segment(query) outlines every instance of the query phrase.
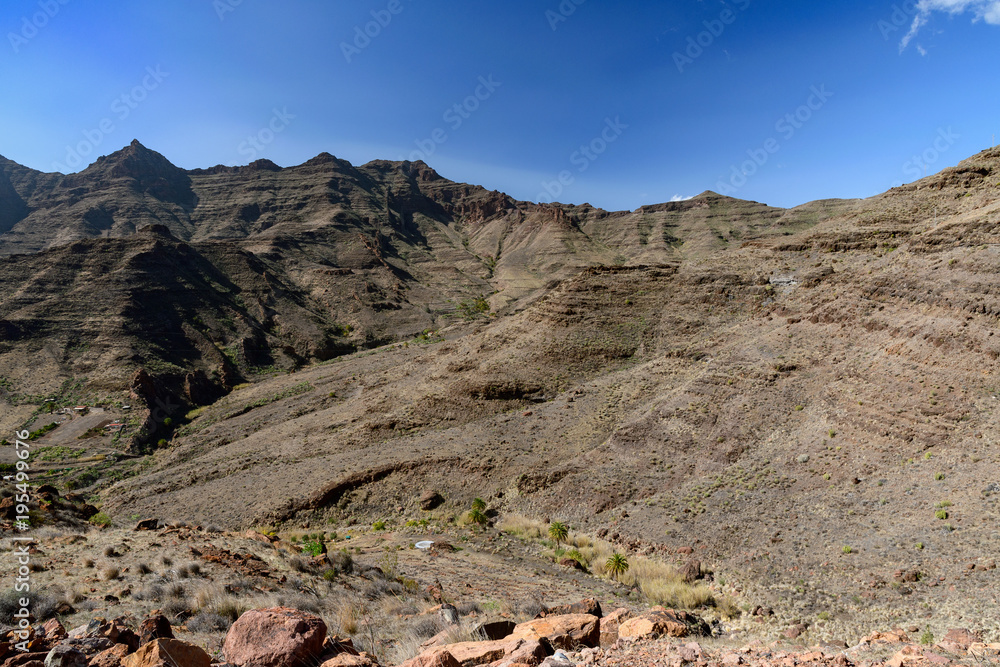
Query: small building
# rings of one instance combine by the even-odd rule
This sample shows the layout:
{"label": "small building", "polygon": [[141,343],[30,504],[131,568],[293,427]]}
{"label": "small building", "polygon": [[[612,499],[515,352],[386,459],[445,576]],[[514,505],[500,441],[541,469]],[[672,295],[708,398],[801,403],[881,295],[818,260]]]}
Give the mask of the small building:
{"label": "small building", "polygon": [[107,425],[103,428],[110,431],[115,432],[121,431],[124,426],[124,423],[116,422]]}
{"label": "small building", "polygon": [[88,406],[82,405],[83,406],[78,406],[74,407],[74,411],[75,411],[82,414],[87,412],[88,410]]}

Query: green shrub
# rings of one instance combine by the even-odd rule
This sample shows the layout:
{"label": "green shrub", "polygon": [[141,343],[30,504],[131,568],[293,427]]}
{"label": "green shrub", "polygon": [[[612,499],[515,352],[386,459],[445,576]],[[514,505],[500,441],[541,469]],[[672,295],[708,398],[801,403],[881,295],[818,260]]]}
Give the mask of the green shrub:
{"label": "green shrub", "polygon": [[928,625],[927,627],[920,637],[920,643],[924,645],[929,645],[933,644],[934,637]]}
{"label": "green shrub", "polygon": [[842,548],[842,552],[845,554],[849,554],[853,552],[853,551],[852,547],[848,545],[844,545]]}
{"label": "green shrub", "polygon": [[303,552],[308,554],[312,556],[317,556],[324,552],[324,547],[322,543],[318,541],[311,541],[303,544]]}
{"label": "green shrub", "polygon": [[376,531],[382,531],[386,530],[387,524],[386,520],[378,520],[373,523],[372,528]]}
{"label": "green shrub", "polygon": [[935,517],[940,520],[944,520],[948,518],[948,513],[945,509],[940,509],[935,512]]}
{"label": "green shrub", "polygon": [[102,511],[92,516],[89,520],[91,524],[103,527],[107,527],[111,526],[113,522],[109,516]]}

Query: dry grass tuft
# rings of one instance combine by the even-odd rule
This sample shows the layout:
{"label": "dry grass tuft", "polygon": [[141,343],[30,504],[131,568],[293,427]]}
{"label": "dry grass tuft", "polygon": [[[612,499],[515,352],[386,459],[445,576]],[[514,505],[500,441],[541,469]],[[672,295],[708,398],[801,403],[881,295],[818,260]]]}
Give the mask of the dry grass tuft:
{"label": "dry grass tuft", "polygon": [[114,566],[107,566],[102,570],[101,575],[104,580],[108,581],[117,580],[120,576],[120,571],[118,567]]}

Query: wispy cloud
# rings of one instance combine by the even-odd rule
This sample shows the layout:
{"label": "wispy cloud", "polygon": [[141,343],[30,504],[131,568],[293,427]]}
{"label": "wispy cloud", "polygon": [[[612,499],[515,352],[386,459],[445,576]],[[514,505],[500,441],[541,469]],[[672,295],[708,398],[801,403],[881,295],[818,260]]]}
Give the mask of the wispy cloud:
{"label": "wispy cloud", "polygon": [[[1000,25],[1000,0],[921,0],[917,4],[917,13],[911,25],[910,31],[904,36],[900,44],[900,51],[905,50],[909,44],[917,35],[922,27],[927,24],[933,12],[945,12],[951,15],[957,15],[969,12],[974,14],[974,22],[982,20],[993,25]],[[923,49],[919,49],[922,56],[926,53]]]}
{"label": "wispy cloud", "polygon": [[685,197],[679,194],[676,194],[671,197],[670,202],[678,202],[690,200],[694,197],[690,196]]}

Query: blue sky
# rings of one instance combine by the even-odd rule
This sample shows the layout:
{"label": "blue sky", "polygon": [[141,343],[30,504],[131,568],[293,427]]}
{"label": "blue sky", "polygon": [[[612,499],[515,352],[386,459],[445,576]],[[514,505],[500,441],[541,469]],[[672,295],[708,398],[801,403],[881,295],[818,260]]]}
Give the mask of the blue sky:
{"label": "blue sky", "polygon": [[284,166],[299,164],[325,150],[358,165],[373,159],[423,159],[449,179],[484,185],[520,199],[584,203],[618,211],[713,190],[778,206],[792,206],[822,197],[866,197],[941,169],[988,147],[1000,129],[1000,0],[906,0],[840,3],[750,0],[610,3],[605,0],[353,0],[349,3],[314,0],[173,0],[166,2],[67,0],[5,0],[0,8],[0,81],[2,85],[0,155],[42,171],[75,171],[137,139],[185,169],[266,158]]}

